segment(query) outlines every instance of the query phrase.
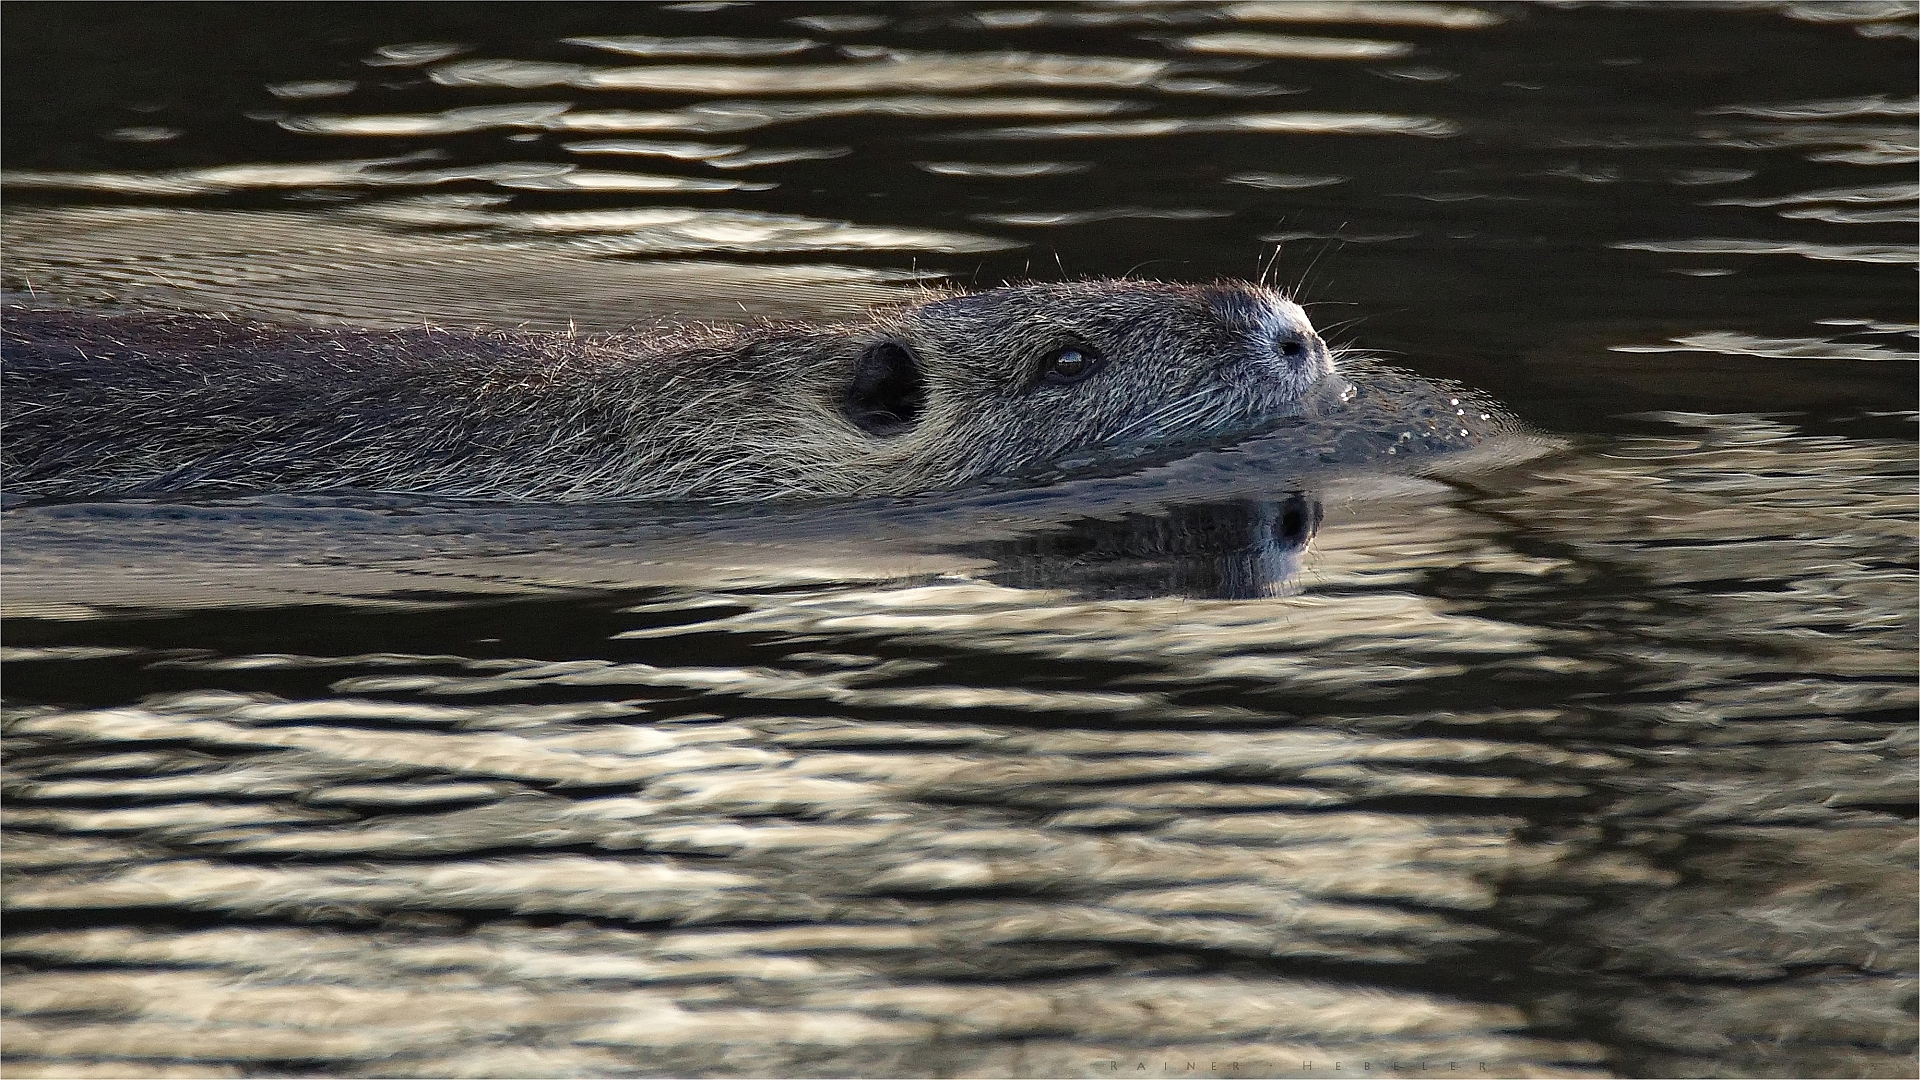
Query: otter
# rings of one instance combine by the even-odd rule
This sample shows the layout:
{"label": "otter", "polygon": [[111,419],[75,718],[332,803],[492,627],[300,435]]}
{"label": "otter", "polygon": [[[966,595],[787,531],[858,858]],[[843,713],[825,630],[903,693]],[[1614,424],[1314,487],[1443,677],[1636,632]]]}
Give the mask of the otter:
{"label": "otter", "polygon": [[1190,285],[1096,279],[935,294],[840,324],[764,323],[729,329],[691,325],[606,335],[422,328],[374,331],[272,325],[217,316],[12,309],[0,324],[0,486],[19,497],[131,496],[194,490],[306,492],[349,489],[507,500],[764,499],[913,493],[1034,471],[1064,458],[1202,442],[1250,432],[1293,414],[1335,372],[1335,357],[1297,304],[1269,288],[1238,282]]}

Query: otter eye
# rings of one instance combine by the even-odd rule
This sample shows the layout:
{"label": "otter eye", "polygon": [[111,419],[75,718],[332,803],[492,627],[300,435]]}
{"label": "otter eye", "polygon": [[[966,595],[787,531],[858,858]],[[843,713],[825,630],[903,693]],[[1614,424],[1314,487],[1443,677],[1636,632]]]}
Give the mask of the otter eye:
{"label": "otter eye", "polygon": [[1043,372],[1042,381],[1051,385],[1068,385],[1082,380],[1101,368],[1104,364],[1104,359],[1087,347],[1080,346],[1068,346],[1057,351],[1049,358]]}

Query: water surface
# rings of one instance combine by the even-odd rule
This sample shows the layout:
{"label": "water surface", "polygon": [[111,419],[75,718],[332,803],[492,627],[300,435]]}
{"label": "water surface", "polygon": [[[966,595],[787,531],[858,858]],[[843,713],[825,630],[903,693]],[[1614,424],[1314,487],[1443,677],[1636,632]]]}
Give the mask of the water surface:
{"label": "water surface", "polygon": [[834,317],[937,279],[985,285],[1027,276],[1263,277],[1295,290],[1333,337],[1410,369],[1436,405],[1483,390],[1519,418],[1399,456],[1386,418],[1356,438],[1300,432],[1050,483],[808,507],[512,507],[380,495],[250,496],[18,506],[4,513],[7,751],[5,1043],[9,1075],[1890,1075],[1915,1075],[1915,12],[1909,4],[1682,6],[1242,4],[1041,6],[9,7],[4,53],[5,288],[57,303],[174,307],[323,323],[629,327],[665,318]]}

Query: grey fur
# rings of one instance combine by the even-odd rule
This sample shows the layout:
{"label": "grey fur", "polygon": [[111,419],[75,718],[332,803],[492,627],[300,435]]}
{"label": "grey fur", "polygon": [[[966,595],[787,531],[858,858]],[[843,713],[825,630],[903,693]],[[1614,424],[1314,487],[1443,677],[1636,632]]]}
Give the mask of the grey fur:
{"label": "grey fur", "polygon": [[[1195,287],[1105,279],[941,296],[839,325],[763,324],[728,331],[698,327],[604,336],[436,330],[362,331],[280,327],[202,316],[10,311],[4,323],[4,419],[0,478],[9,492],[30,496],[137,494],[193,489],[284,490],[372,489],[470,497],[551,500],[701,498],[727,501],[914,492],[1029,471],[1070,455],[1202,441],[1248,430],[1292,413],[1334,362],[1302,310],[1273,291],[1237,282]],[[847,400],[863,353],[888,341],[916,357],[924,382],[924,408],[878,435],[855,424]],[[1106,366],[1071,386],[1045,380],[1047,360],[1069,345],[1099,354]]]}

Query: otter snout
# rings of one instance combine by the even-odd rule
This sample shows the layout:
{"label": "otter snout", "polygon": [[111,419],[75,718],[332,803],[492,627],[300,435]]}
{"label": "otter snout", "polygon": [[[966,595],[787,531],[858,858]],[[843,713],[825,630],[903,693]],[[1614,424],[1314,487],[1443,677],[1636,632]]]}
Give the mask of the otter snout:
{"label": "otter snout", "polygon": [[1242,336],[1255,367],[1266,369],[1289,384],[1301,389],[1335,370],[1328,345],[1315,330],[1302,307],[1261,287],[1214,289],[1207,299],[1220,320]]}
{"label": "otter snout", "polygon": [[1304,310],[1291,301],[1274,297],[1267,300],[1261,324],[1256,332],[1262,340],[1255,348],[1267,362],[1285,378],[1305,385],[1333,372],[1331,353],[1325,342],[1312,326]]}
{"label": "otter snout", "polygon": [[1332,371],[1330,351],[1322,338],[1309,326],[1284,325],[1274,332],[1270,345],[1273,356],[1292,375],[1305,378],[1316,378]]}

